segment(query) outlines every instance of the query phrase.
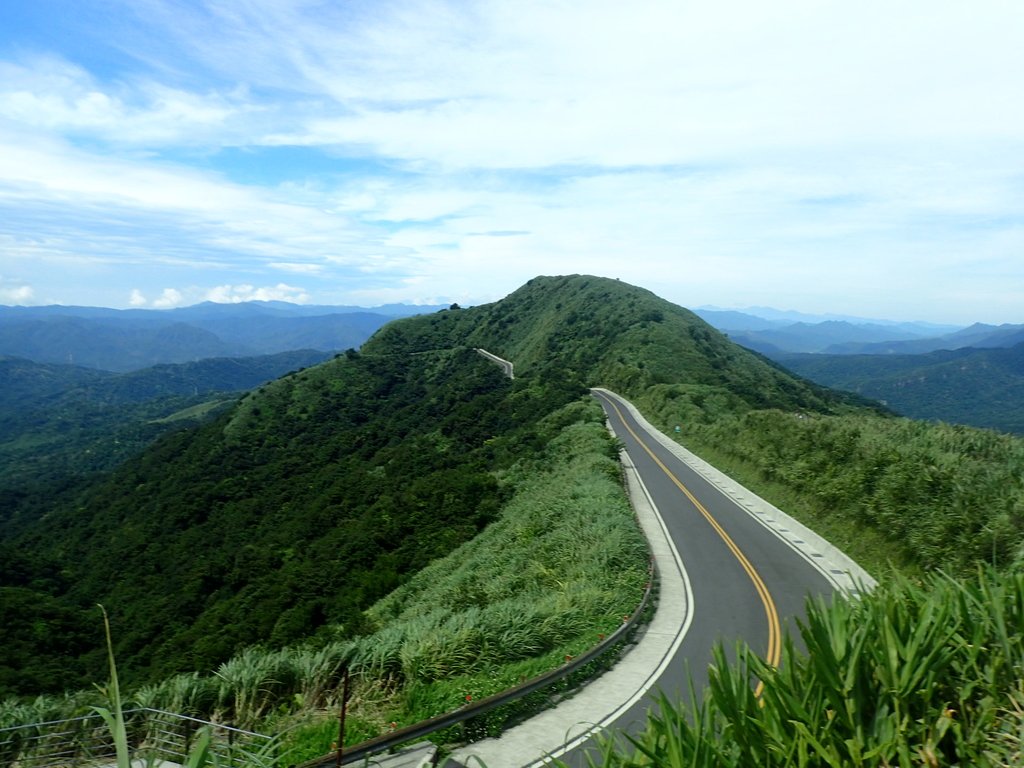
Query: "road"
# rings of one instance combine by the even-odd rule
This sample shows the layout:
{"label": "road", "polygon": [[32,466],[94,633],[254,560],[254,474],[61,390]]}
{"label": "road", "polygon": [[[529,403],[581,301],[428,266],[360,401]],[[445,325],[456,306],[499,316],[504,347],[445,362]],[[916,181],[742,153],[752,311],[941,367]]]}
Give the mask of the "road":
{"label": "road", "polygon": [[[706,683],[712,648],[719,640],[731,648],[739,638],[770,662],[777,665],[781,651],[781,635],[787,625],[793,626],[793,618],[801,615],[808,595],[832,595],[836,588],[826,575],[744,508],[654,439],[636,420],[618,397],[606,392],[596,392],[617,437],[622,441],[685,567],[691,593],[689,628],[668,665],[657,679],[653,688],[676,700],[688,700],[691,680],[699,691]],[[644,726],[647,711],[655,705],[649,694],[617,718],[608,729],[614,732],[635,732]],[[572,764],[583,764],[583,746],[561,758]]]}
{"label": "road", "polygon": [[[729,649],[740,639],[773,664],[779,661],[782,635],[802,613],[808,595],[829,596],[840,590],[856,593],[859,586],[871,587],[871,578],[838,550],[787,516],[695,458],[648,426],[628,403],[607,390],[594,390],[627,454],[627,463],[634,467],[642,488],[631,495],[651,508],[657,525],[645,525],[661,575],[662,599],[647,636],[613,670],[582,690],[560,714],[563,705],[493,740],[460,750],[457,765],[473,754],[491,768],[544,765],[550,755],[577,767],[587,765],[586,754],[593,756],[592,732],[631,733],[641,730],[660,692],[675,700],[689,701],[690,681],[699,690],[706,685],[713,646],[720,641]],[[659,548],[651,530],[660,529],[665,546]],[[628,666],[643,667],[629,674]]]}
{"label": "road", "polygon": [[476,351],[480,354],[501,367],[505,376],[506,376],[510,379],[514,379],[514,366],[512,362],[499,357],[484,349],[477,348]]}

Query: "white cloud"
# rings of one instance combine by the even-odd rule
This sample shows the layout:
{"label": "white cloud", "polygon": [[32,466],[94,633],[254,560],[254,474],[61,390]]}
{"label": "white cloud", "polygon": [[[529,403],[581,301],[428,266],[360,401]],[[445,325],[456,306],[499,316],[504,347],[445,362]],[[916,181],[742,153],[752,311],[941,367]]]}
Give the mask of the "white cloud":
{"label": "white cloud", "polygon": [[243,119],[251,121],[253,108],[229,96],[189,92],[150,81],[106,85],[98,82],[80,66],[54,57],[38,57],[24,63],[0,62],[0,116],[10,124],[74,135],[92,135],[108,141],[139,146],[170,143],[183,144],[227,140],[238,131],[236,124]]}
{"label": "white cloud", "polygon": [[142,307],[147,306],[148,301],[139,289],[133,289],[129,299],[129,305],[132,307]]}
{"label": "white cloud", "polygon": [[157,309],[166,309],[180,306],[184,303],[185,298],[181,292],[173,288],[165,288],[161,293],[159,297],[153,301],[152,306]]}
{"label": "white cloud", "polygon": [[299,274],[310,275],[316,275],[320,274],[325,270],[322,264],[307,263],[271,262],[267,266],[273,269]]}
{"label": "white cloud", "polygon": [[628,165],[685,163],[781,147],[857,147],[867,143],[959,137],[1014,139],[1024,130],[1024,103],[1011,97],[1020,88],[1016,73],[1024,70],[1024,5],[993,2],[984,14],[965,6],[906,3],[809,3],[799,0],[768,4],[738,1],[713,4],[650,0],[633,3],[579,1],[554,4],[539,1],[510,4],[494,2],[474,6],[397,3],[334,36],[309,29],[309,19],[291,17],[284,22],[294,31],[273,43],[318,64],[304,72],[345,108],[333,114],[310,113],[302,131],[268,135],[267,142],[365,146],[387,156],[453,168],[512,168],[575,164]]}
{"label": "white cloud", "polygon": [[35,296],[35,292],[32,286],[26,284],[22,284],[17,281],[9,281],[0,275],[0,303],[15,305],[30,304]]}
{"label": "white cloud", "polygon": [[[1024,64],[1024,6],[1015,0],[987,0],[984,10],[951,3],[726,0],[716,4],[671,0],[474,1],[400,0],[313,5],[266,0],[233,3],[124,2],[110,45],[142,63],[139,71],[104,72],[56,51],[0,67],[0,242],[13,244],[0,257],[24,263],[27,282],[96,280],[116,273],[143,298],[173,283],[190,299],[211,292],[226,301],[362,292],[395,298],[496,298],[537,273],[591,272],[630,279],[688,304],[727,303],[734,294],[752,303],[885,301],[902,309],[907,285],[934,303],[954,294],[978,308],[994,307],[1020,279],[1019,255],[1024,201],[1024,100],[1017,98]],[[268,144],[286,158],[273,185],[227,180],[236,167],[216,153],[226,145],[255,151],[242,177],[269,157]],[[282,273],[318,278],[309,292],[277,282]]]}
{"label": "white cloud", "polygon": [[304,289],[281,283],[273,286],[257,287],[247,284],[218,286],[206,292],[206,300],[218,303],[240,303],[248,301],[283,301],[300,304],[309,302],[309,295]]}

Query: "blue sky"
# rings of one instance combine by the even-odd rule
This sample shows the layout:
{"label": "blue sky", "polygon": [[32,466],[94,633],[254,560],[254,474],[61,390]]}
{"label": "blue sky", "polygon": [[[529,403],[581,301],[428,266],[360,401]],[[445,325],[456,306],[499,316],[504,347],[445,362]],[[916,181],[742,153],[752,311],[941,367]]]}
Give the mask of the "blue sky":
{"label": "blue sky", "polygon": [[621,0],[446,2],[226,0],[0,0],[0,303],[170,307],[211,300],[279,299],[317,304],[478,303],[499,299],[538,274],[588,273],[621,278],[685,306],[771,306],[808,312],[944,322],[1024,322],[1024,3],[1014,0],[876,2]]}

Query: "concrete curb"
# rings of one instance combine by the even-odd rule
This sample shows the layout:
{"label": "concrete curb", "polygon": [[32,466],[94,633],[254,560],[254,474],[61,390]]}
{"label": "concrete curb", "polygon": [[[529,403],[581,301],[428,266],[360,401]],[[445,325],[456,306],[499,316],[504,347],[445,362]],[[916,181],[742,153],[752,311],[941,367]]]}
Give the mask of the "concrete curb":
{"label": "concrete curb", "polygon": [[813,566],[841,592],[854,596],[874,588],[877,584],[876,580],[849,556],[807,527],[726,475],[657,429],[646,420],[633,404],[608,390],[594,388],[612,397],[624,407],[664,446],[712,484]]}
{"label": "concrete curb", "polygon": [[[693,595],[682,561],[665,528],[664,523],[627,454],[621,453],[630,499],[650,548],[659,580],[658,602],[653,618],[615,666],[582,688],[572,697],[494,738],[482,740],[455,751],[442,765],[452,768],[485,764],[487,768],[533,768],[547,764],[604,729],[650,690],[679,647],[692,621]],[[631,691],[627,701],[623,702],[624,691]]]}

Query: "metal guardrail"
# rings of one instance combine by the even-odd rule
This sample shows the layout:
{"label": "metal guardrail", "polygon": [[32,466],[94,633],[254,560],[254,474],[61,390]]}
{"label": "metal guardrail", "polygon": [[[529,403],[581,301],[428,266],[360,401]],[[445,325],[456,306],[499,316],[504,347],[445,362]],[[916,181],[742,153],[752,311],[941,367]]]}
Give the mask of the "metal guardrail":
{"label": "metal guardrail", "polygon": [[[96,712],[75,718],[0,728],[0,766],[14,768],[56,768],[109,765],[116,760],[116,752],[112,736],[103,718]],[[220,765],[241,768],[247,764],[247,755],[267,748],[273,741],[272,737],[179,714],[148,708],[126,710],[123,714],[133,759],[156,760],[185,764],[194,739],[203,728],[210,728],[213,738],[210,749],[217,757]]]}
{"label": "metal guardrail", "polygon": [[514,365],[512,362],[499,357],[488,351],[481,348],[475,348],[475,351],[498,365],[502,368],[505,375],[510,379],[514,379]]}
{"label": "metal guardrail", "polygon": [[[640,603],[633,613],[614,631],[589,650],[556,669],[531,679],[520,685],[474,702],[458,709],[405,727],[367,741],[345,748],[341,764],[347,764],[389,751],[399,746],[487,713],[497,708],[517,701],[532,693],[545,689],[562,680],[627,641],[638,627],[650,601],[658,573],[653,558],[649,565],[650,578]],[[336,752],[300,764],[294,768],[327,768],[338,764]]]}

